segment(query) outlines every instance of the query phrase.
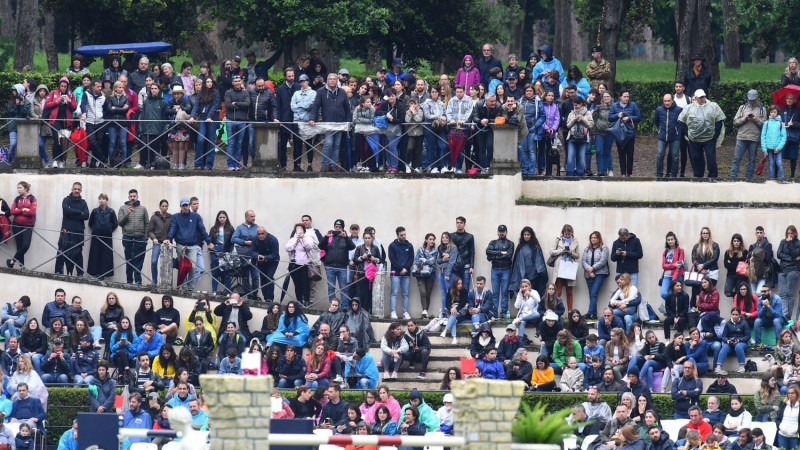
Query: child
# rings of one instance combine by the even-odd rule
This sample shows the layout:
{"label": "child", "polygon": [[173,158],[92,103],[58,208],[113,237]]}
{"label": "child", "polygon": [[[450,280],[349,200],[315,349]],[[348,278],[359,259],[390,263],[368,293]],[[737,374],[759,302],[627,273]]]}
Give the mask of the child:
{"label": "child", "polygon": [[226,354],[227,358],[224,358],[221,362],[218,371],[219,374],[232,374],[243,375],[243,371],[241,367],[241,359],[237,356],[237,352],[236,348],[232,347],[228,347]]}
{"label": "child", "polygon": [[769,107],[769,118],[762,128],[761,141],[762,151],[767,155],[769,167],[769,178],[774,180],[776,175],[775,171],[777,166],[777,173],[780,179],[784,179],[784,173],[782,163],[782,150],[786,142],[787,136],[786,129],[779,116],[779,112],[777,106],[773,105]]}
{"label": "child", "polygon": [[578,367],[578,363],[576,357],[570,357],[568,360],[567,368],[563,370],[560,386],[562,392],[580,392],[583,390],[584,378],[584,374]]}
{"label": "child", "polygon": [[[366,134],[358,133],[358,127],[356,127],[357,135],[356,140],[359,151],[359,161],[356,167],[359,172],[377,171],[377,166],[376,162],[380,149],[380,133]],[[372,127],[375,110],[373,107],[371,98],[365,95],[360,97],[358,106],[354,109],[352,121],[355,125],[359,125]]]}
{"label": "child", "polygon": [[16,450],[32,450],[34,442],[33,439],[31,426],[28,423],[24,422],[19,426],[19,431],[15,440]]}
{"label": "child", "polygon": [[605,349],[601,346],[597,345],[598,341],[598,335],[591,333],[586,338],[586,344],[583,349],[584,358],[586,363],[588,364],[592,362],[594,356],[599,356],[601,360],[605,360]]}
{"label": "child", "polygon": [[718,438],[715,434],[711,433],[707,435],[706,440],[704,447],[707,450],[720,450],[719,442]]}
{"label": "child", "polygon": [[603,375],[604,369],[602,365],[603,358],[597,355],[594,355],[591,360],[591,365],[586,368],[584,375],[584,389],[587,390],[589,386],[600,386],[603,382]]}

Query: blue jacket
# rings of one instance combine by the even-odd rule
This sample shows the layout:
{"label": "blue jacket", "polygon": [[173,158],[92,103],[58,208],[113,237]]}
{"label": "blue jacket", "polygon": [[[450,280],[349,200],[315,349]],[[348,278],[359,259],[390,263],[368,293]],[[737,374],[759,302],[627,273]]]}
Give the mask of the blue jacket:
{"label": "blue jacket", "polygon": [[[782,301],[780,297],[772,292],[770,300],[770,307],[766,309],[763,305],[761,297],[758,302],[758,308],[757,317],[766,320],[770,321],[776,317],[780,317],[786,319],[783,317],[782,306]],[[770,322],[766,322],[769,324]]]}
{"label": "blue jacket", "polygon": [[620,318],[615,315],[610,326],[606,326],[605,321],[601,318],[597,323],[597,329],[599,338],[607,341],[611,339],[610,335],[610,331],[614,328],[624,328],[624,324],[621,318]]}
{"label": "blue jacket", "polygon": [[117,338],[119,331],[113,332],[111,336],[110,349],[111,353],[114,354],[118,351],[125,351],[128,353],[129,357],[135,359],[137,353],[139,340],[135,333],[131,329],[131,341],[128,341],[128,344],[124,346],[121,343]]}
{"label": "blue jacket", "polygon": [[586,390],[590,386],[597,386],[603,384],[603,378],[604,366],[602,365],[596,370],[592,365],[588,365],[585,370],[584,375],[584,387]]}
{"label": "blue jacket", "polygon": [[[682,376],[678,380],[677,382],[673,381],[671,392],[672,399],[674,400],[675,406],[675,411],[686,414],[690,406],[698,404],[699,397],[703,391],[703,385],[702,380],[694,377],[689,380]],[[679,391],[686,391],[686,395]]]}
{"label": "blue jacket", "polygon": [[347,378],[358,374],[370,380],[368,388],[373,389],[376,387],[379,376],[378,368],[372,356],[367,352],[362,359],[354,361],[355,365],[354,369],[356,374],[350,374],[353,369],[353,364],[347,363],[346,365],[344,377]]}
{"label": "blue jacket", "polygon": [[167,240],[174,240],[178,244],[186,246],[200,245],[200,239],[207,244],[211,243],[210,237],[206,231],[201,216],[193,211],[186,214],[181,213],[172,215],[169,230],[167,234]]}
{"label": "blue jacket", "polygon": [[763,125],[761,136],[761,143],[762,151],[766,153],[769,150],[777,149],[782,150],[786,143],[787,139],[787,131],[780,118],[769,118]]}
{"label": "blue jacket", "polygon": [[306,366],[305,362],[299,354],[296,354],[293,360],[290,363],[285,356],[281,356],[277,363],[277,374],[287,376],[288,380],[291,382],[302,379],[306,372]]}
{"label": "blue jacket", "polygon": [[577,88],[576,94],[585,100],[588,96],[588,94],[591,87],[588,81],[584,76],[579,80],[577,80],[564,78],[561,84],[562,92],[568,85],[572,84],[576,86]]}
{"label": "blue jacket", "polygon": [[[279,262],[280,256],[279,244],[277,239],[273,234],[268,234],[264,240],[259,240],[257,237],[253,242],[253,256],[256,260],[256,264],[268,264],[273,263],[277,264]],[[257,261],[258,256],[264,256],[264,261]]]}
{"label": "blue jacket", "polygon": [[221,105],[221,99],[218,90],[210,102],[201,103],[198,95],[198,99],[193,106],[191,117],[195,118],[195,120],[204,121],[209,118],[215,121],[219,120],[219,112]]}
{"label": "blue jacket", "polygon": [[337,87],[331,91],[326,85],[317,91],[316,97],[311,109],[311,113],[310,120],[316,121],[319,114],[322,122],[350,122],[352,118],[350,108],[350,104],[346,94],[343,89]]}
{"label": "blue jacket", "polygon": [[723,342],[730,340],[737,340],[744,343],[748,342],[751,337],[749,323],[745,320],[740,320],[736,323],[729,319],[725,324],[723,335]]}
{"label": "blue jacket", "polygon": [[482,375],[484,379],[505,380],[505,370],[502,364],[499,360],[495,360],[491,362],[486,361],[485,359],[479,359],[476,364]]}
{"label": "blue jacket", "polygon": [[658,134],[657,139],[661,141],[671,142],[679,140],[682,134],[680,128],[679,128],[682,124],[678,121],[678,117],[682,110],[683,109],[673,103],[672,107],[668,109],[663,106],[660,106],[656,109],[654,117],[654,123],[658,130]]}
{"label": "blue jacket", "polygon": [[75,374],[87,373],[89,375],[96,376],[97,372],[97,366],[99,358],[98,352],[91,346],[87,349],[83,348],[74,354],[72,358],[72,372]]}
{"label": "blue jacket", "polygon": [[[480,56],[474,60],[473,59],[474,64],[477,68],[480,74],[481,82],[484,86],[488,86],[490,81],[490,75],[489,73],[492,68],[496,67],[500,68],[502,73],[503,68],[502,63],[495,57],[493,56],[487,61],[484,57]],[[468,85],[464,87],[468,89]],[[463,65],[463,59],[462,62]]]}
{"label": "blue jacket", "polygon": [[[613,243],[610,256],[611,260],[617,263],[616,273],[627,273],[631,274],[639,272],[638,262],[643,256],[642,246],[640,241],[634,233],[630,233],[629,238],[624,242],[620,239],[615,240]],[[617,255],[616,252],[618,249],[626,252],[626,256]],[[608,119],[611,120],[611,114]]]}
{"label": "blue jacket", "polygon": [[553,49],[551,45],[546,44],[540,47],[541,52],[544,52],[547,58],[539,61],[532,70],[532,80],[535,81],[541,77],[545,70],[556,70],[559,74],[559,84],[564,78],[564,71],[561,62],[553,56]]}
{"label": "blue jacket", "polygon": [[537,96],[532,99],[525,97],[520,100],[520,104],[524,107],[526,123],[529,129],[529,135],[533,135],[532,140],[541,140],[543,132],[543,126],[547,117],[543,107],[543,102]]}
{"label": "blue jacket", "polygon": [[696,362],[708,362],[708,345],[705,340],[701,340],[695,348],[691,349],[688,341],[683,344],[686,348],[686,353],[687,359],[692,360]]}
{"label": "blue jacket", "polygon": [[[609,124],[613,125],[619,118],[617,114],[621,112],[628,116],[633,123],[637,124],[641,121],[642,117],[637,104],[630,100],[627,105],[623,106],[619,101],[613,103],[609,111]],[[634,136],[636,135],[635,128],[634,129]],[[613,252],[612,254],[612,260],[613,258]]]}
{"label": "blue jacket", "polygon": [[[410,276],[411,274],[411,267],[414,262],[414,252],[413,245],[407,240],[401,243],[398,238],[396,239],[389,245],[388,254],[391,265],[391,270],[394,276]],[[402,269],[406,269],[406,275],[401,275],[401,273]]]}
{"label": "blue jacket", "polygon": [[474,289],[467,294],[468,308],[479,308],[480,314],[484,315],[488,319],[494,317],[495,306],[493,299],[493,294],[491,290],[484,288],[483,299],[481,300],[476,300],[476,292]]}
{"label": "blue jacket", "polygon": [[65,317],[68,306],[66,302],[60,307],[56,304],[55,300],[47,303],[44,308],[42,314],[40,327],[44,329],[50,328],[52,323],[52,319],[59,317],[63,318]]}
{"label": "blue jacket", "polygon": [[[252,248],[257,238],[257,233],[258,225],[256,224],[249,225],[242,223],[236,227],[232,236],[231,240],[233,244],[241,246],[245,246],[245,249],[252,252]],[[252,245],[246,247],[244,242],[248,240],[252,241]]]}
{"label": "blue jacket", "polygon": [[74,431],[71,427],[63,433],[60,438],[58,444],[57,450],[77,450],[78,444],[74,437]]}
{"label": "blue jacket", "polygon": [[224,357],[220,363],[218,373],[224,375],[228,374],[243,375],[243,370],[241,367],[241,359],[238,357],[236,357],[234,363],[230,363],[229,357]]}
{"label": "blue jacket", "polygon": [[91,384],[97,387],[98,396],[96,398],[90,391],[88,395],[91,405],[91,412],[96,412],[98,407],[103,406],[106,413],[107,412],[114,412],[114,405],[116,393],[116,384],[113,378],[107,375],[103,381],[96,377],[95,377]]}
{"label": "blue jacket", "polygon": [[25,420],[32,417],[37,418],[39,423],[46,419],[47,415],[40,400],[29,396],[25,400],[21,399],[14,401],[9,419],[15,418],[18,420]]}
{"label": "blue jacket", "polygon": [[[133,413],[131,409],[125,412],[123,418],[123,428],[152,429],[152,420],[150,416],[147,412],[140,408],[139,413]],[[129,446],[131,443],[142,442],[150,443],[152,439],[145,437],[141,438],[130,438],[126,439],[126,442]]]}
{"label": "blue jacket", "polygon": [[158,355],[161,348],[165,344],[163,337],[160,332],[155,332],[152,339],[148,343],[145,339],[145,333],[142,333],[138,338],[136,354],[143,351],[147,352],[150,357],[151,361]]}

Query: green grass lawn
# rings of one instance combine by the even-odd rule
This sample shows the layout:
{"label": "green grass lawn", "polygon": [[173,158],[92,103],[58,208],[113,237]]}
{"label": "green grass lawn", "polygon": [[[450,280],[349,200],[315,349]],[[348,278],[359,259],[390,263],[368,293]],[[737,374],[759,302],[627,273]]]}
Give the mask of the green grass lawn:
{"label": "green grass lawn", "polygon": [[[668,61],[653,62],[630,60],[619,60],[617,64],[618,80],[623,81],[667,81],[675,79],[675,63]],[[720,67],[722,81],[778,81],[785,67],[784,63],[742,63],[742,67],[738,70],[726,69],[723,63]],[[356,77],[367,73],[363,64],[358,59],[341,59],[341,66],[346,68]],[[34,70],[39,71],[45,71],[47,66],[44,52],[36,51],[34,58]],[[70,54],[59,54],[59,71],[63,71],[70,63]],[[429,65],[424,63],[416,67],[418,74],[427,78],[432,74]],[[170,58],[176,66],[176,72],[184,61],[191,58],[185,55],[175,55]],[[89,67],[92,73],[100,73],[102,69],[102,63],[101,59],[96,59]],[[588,61],[581,61],[573,63],[583,70],[586,66]],[[199,68],[197,63],[194,68],[194,72],[199,73]],[[8,65],[7,70],[11,70],[11,64]],[[217,67],[214,72],[219,72]]]}

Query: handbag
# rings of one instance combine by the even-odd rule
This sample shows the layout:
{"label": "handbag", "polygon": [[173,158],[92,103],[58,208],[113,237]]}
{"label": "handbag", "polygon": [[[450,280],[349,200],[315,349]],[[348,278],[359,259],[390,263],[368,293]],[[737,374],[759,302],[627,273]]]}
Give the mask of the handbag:
{"label": "handbag", "polygon": [[[374,116],[373,119],[373,124],[374,124],[376,128],[383,129],[387,129],[389,124],[388,119],[385,114],[381,116]],[[392,109],[387,112],[387,114],[391,113],[394,109],[393,107]]]}
{"label": "handbag", "polygon": [[635,137],[635,130],[633,125],[629,126],[625,124],[622,120],[616,120],[612,126],[608,128],[608,133],[612,135],[617,143],[620,147],[624,147],[629,141]]}
{"label": "handbag", "polygon": [[712,279],[714,280],[718,280],[719,278],[719,270],[709,270],[706,275],[707,276]]}
{"label": "handbag", "polygon": [[558,278],[570,280],[575,280],[577,276],[578,263],[570,259],[568,260],[562,260],[559,264],[557,279]]}
{"label": "handbag", "polygon": [[559,255],[553,255],[551,254],[548,258],[546,262],[546,263],[549,267],[553,267],[555,266],[555,262]]}
{"label": "handbag", "polygon": [[4,242],[11,238],[12,234],[9,219],[4,215],[0,213],[0,232],[2,235],[2,241]]}
{"label": "handbag", "polygon": [[418,263],[413,266],[412,271],[412,276],[419,278],[429,278],[432,274],[432,269],[430,265]]}
{"label": "handbag", "polygon": [[308,273],[308,277],[310,281],[320,281],[322,278],[321,274],[315,266],[311,264],[310,263],[307,267]]}
{"label": "handbag", "polygon": [[740,261],[737,265],[736,270],[736,274],[742,276],[748,277],[749,275],[749,265],[747,261]]}
{"label": "handbag", "polygon": [[695,270],[693,265],[691,270],[685,274],[684,281],[684,285],[689,286],[699,286],[701,281],[703,277],[703,274]]}

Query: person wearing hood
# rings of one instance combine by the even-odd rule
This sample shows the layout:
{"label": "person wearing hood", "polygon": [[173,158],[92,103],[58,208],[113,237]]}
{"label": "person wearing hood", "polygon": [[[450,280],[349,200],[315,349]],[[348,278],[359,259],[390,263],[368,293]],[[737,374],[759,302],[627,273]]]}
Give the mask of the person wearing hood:
{"label": "person wearing hood", "polygon": [[362,347],[368,348],[375,340],[374,333],[368,312],[361,307],[360,299],[354,296],[350,301],[345,323],[348,325],[352,335]]}
{"label": "person wearing hood", "polygon": [[171,295],[165,294],[162,298],[162,308],[156,311],[156,317],[157,319],[155,325],[158,331],[162,336],[165,342],[172,342],[177,335],[180,322],[180,312],[173,306],[173,299]]}
{"label": "person wearing hood", "polygon": [[538,53],[541,59],[532,69],[532,78],[534,81],[540,79],[544,80],[553,70],[559,74],[558,82],[564,81],[564,71],[561,62],[553,56],[553,49],[551,45],[545,44],[538,49]]}
{"label": "person wearing hood", "polygon": [[344,371],[344,377],[347,381],[348,386],[358,389],[375,389],[379,378],[379,372],[376,364],[373,358],[368,352],[366,348],[359,348],[353,354],[351,358],[348,358]]}
{"label": "person wearing hood", "polygon": [[150,92],[148,96],[140,107],[138,131],[142,137],[143,145],[146,147],[141,149],[139,163],[135,168],[142,168],[147,167],[154,168],[159,158],[163,159],[167,156],[161,153],[161,137],[166,130],[167,124],[167,105],[161,93],[159,86],[154,83],[150,88]]}
{"label": "person wearing hood", "polygon": [[294,345],[301,349],[306,343],[310,331],[307,318],[303,312],[299,302],[293,300],[288,303],[285,311],[280,317],[277,330],[267,337],[267,341],[269,345],[277,344],[290,345]]}
{"label": "person wearing hood", "polygon": [[426,426],[427,432],[431,432],[435,430],[439,427],[439,420],[436,413],[424,400],[421,394],[417,388],[413,388],[409,394],[409,402],[401,408],[400,418],[404,418],[407,409],[413,406],[419,411],[419,421]]}
{"label": "person wearing hood", "polygon": [[89,384],[95,388],[93,390],[90,386],[88,396],[91,404],[90,412],[103,413],[115,413],[114,405],[116,393],[116,384],[114,380],[108,373],[108,363],[100,361],[97,366],[97,375]]}
{"label": "person wearing hood", "polygon": [[575,94],[586,100],[590,91],[591,87],[589,83],[577,66],[573,65],[568,68],[567,76],[562,80],[561,85],[562,90],[566,90],[568,86],[572,85],[576,87],[576,91]]}
{"label": "person wearing hood", "polygon": [[320,326],[324,323],[329,325],[332,332],[337,333],[342,324],[344,324],[346,319],[346,312],[340,308],[341,301],[337,298],[335,298],[330,301],[329,309],[321,314],[311,328],[310,335],[315,336],[319,335]]}
{"label": "person wearing hood", "polygon": [[481,324],[479,332],[474,336],[472,337],[470,345],[470,355],[476,359],[484,359],[486,355],[486,348],[496,348],[496,341],[492,331],[491,325],[487,322]]}
{"label": "person wearing hood", "polygon": [[45,100],[44,111],[49,111],[47,118],[54,141],[52,147],[53,168],[64,168],[64,164],[66,160],[66,150],[69,146],[69,129],[72,125],[73,115],[77,107],[77,102],[73,93],[70,89],[70,80],[66,77],[61,77],[58,83],[58,88],[50,92]]}
{"label": "person wearing hood", "polygon": [[74,373],[74,383],[78,386],[92,384],[96,378],[97,374],[97,366],[99,358],[98,352],[93,348],[94,340],[91,334],[86,334],[80,338],[80,348],[72,355],[72,373]]}
{"label": "person wearing hood", "polygon": [[[466,88],[473,85],[478,84],[482,77],[481,73],[477,67],[475,67],[472,55],[466,54],[462,59],[462,67],[458,69],[454,80],[455,86],[462,86]],[[488,85],[489,77],[488,73],[489,67],[486,71],[486,81],[483,85]]]}
{"label": "person wearing hood", "polygon": [[[468,84],[463,84],[466,86],[471,86],[478,83],[480,81],[484,86],[488,86],[490,79],[490,73],[491,69],[496,67],[499,68],[501,73],[503,73],[502,63],[492,54],[494,49],[492,45],[487,43],[482,46],[482,57],[477,60],[476,63],[480,78]],[[461,84],[456,81],[456,85]]]}
{"label": "person wearing hood", "polygon": [[402,81],[405,77],[407,73],[402,70],[403,63],[401,58],[394,58],[391,69],[386,75],[386,78],[389,84],[389,85],[393,85],[395,81],[400,80]]}
{"label": "person wearing hood", "polygon": [[538,175],[537,149],[542,138],[543,134],[543,126],[547,117],[543,107],[543,100],[536,93],[535,89],[531,84],[524,87],[524,95],[520,102],[525,115],[525,120],[528,131],[525,140],[520,142],[520,162],[522,166],[522,171],[524,175]]}
{"label": "person wearing hood", "polygon": [[77,276],[81,277],[83,273],[83,252],[85,221],[89,219],[89,210],[86,201],[81,197],[82,183],[74,182],[70,194],[62,202],[62,210],[63,214],[57,255],[55,265],[55,274],[62,274],[65,266],[67,274],[71,276],[74,268],[76,268]]}
{"label": "person wearing hood", "polygon": [[105,69],[102,74],[102,82],[109,81],[113,84],[117,81],[121,75],[128,75],[127,71],[121,67],[121,61],[120,56],[114,55],[111,60],[110,66]]}
{"label": "person wearing hood", "polygon": [[[30,98],[31,106],[31,112],[30,117],[34,119],[43,119],[43,115],[45,111],[45,102],[49,93],[49,88],[44,84],[39,84],[34,93]],[[39,155],[42,160],[43,166],[45,169],[49,164],[49,156],[46,150],[46,141],[51,135],[51,131],[47,125],[41,124],[39,127],[39,136],[38,140],[39,148]]]}
{"label": "person wearing hood", "polygon": [[[20,84],[15,84],[11,90],[11,97],[5,113],[7,118],[14,118],[25,119],[32,117],[31,102],[26,98],[24,85]],[[13,161],[16,153],[17,143],[17,128],[16,121],[10,120],[5,128],[9,133],[10,142],[9,147],[10,154],[8,156],[8,162]]]}

